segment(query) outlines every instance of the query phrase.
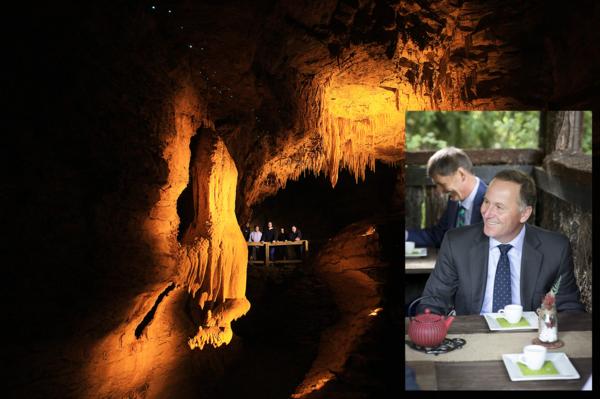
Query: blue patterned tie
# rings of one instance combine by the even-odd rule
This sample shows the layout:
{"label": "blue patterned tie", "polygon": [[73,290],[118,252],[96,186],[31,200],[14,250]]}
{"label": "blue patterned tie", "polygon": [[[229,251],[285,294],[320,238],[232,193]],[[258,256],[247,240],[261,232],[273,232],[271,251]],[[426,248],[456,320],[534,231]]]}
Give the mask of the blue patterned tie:
{"label": "blue patterned tie", "polygon": [[493,295],[493,303],[492,312],[495,313],[500,309],[504,308],[507,305],[512,303],[511,290],[511,283],[510,262],[507,253],[513,246],[509,244],[502,244],[498,246],[501,253],[497,267],[495,277]]}
{"label": "blue patterned tie", "polygon": [[460,204],[459,209],[457,215],[456,227],[461,227],[465,225],[465,216],[466,208],[461,205]]}

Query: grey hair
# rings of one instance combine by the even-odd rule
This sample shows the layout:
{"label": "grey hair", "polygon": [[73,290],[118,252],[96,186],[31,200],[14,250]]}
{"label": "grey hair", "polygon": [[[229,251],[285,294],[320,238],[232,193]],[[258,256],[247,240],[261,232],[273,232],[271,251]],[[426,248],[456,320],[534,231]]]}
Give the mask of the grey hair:
{"label": "grey hair", "polygon": [[522,211],[528,206],[534,207],[537,199],[536,186],[532,177],[522,171],[514,169],[506,169],[497,173],[494,177],[494,179],[498,179],[504,181],[514,182],[520,186],[519,192],[520,196],[519,201],[520,211]]}
{"label": "grey hair", "polygon": [[430,178],[436,176],[448,176],[453,174],[461,167],[470,173],[472,172],[473,163],[464,151],[455,147],[448,147],[439,150],[430,157],[427,164],[427,173]]}

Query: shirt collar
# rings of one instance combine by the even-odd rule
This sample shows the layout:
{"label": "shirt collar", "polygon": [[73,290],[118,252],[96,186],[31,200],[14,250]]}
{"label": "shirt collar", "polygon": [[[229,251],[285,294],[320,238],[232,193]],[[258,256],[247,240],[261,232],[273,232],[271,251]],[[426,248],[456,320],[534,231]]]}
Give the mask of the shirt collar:
{"label": "shirt collar", "polygon": [[459,206],[463,206],[466,210],[470,209],[472,206],[478,190],[480,182],[480,179],[476,176],[475,175],[476,183],[472,191],[465,199],[465,200],[459,202]]}
{"label": "shirt collar", "polygon": [[[522,248],[523,246],[526,227],[526,224],[524,224],[521,230],[514,239],[507,243],[508,244],[513,245],[511,246],[519,252],[522,252]],[[495,239],[490,237],[489,242],[489,246],[490,250],[502,244],[502,243]]]}

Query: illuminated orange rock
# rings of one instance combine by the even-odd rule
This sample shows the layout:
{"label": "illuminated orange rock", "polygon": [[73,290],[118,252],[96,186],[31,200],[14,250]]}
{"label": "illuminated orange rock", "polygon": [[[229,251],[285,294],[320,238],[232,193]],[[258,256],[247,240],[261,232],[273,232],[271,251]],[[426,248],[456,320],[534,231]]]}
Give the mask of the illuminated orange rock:
{"label": "illuminated orange rock", "polygon": [[246,242],[239,227],[235,214],[235,199],[237,179],[237,170],[235,164],[222,140],[210,129],[204,129],[199,132],[201,136],[195,153],[192,160],[191,175],[191,183],[194,201],[194,220],[184,235],[182,248],[179,253],[181,281],[198,305],[205,313],[205,320],[194,337],[188,342],[191,348],[203,348],[206,343],[216,347],[230,342],[233,335],[230,325],[231,321],[245,314],[251,306],[245,297],[246,281],[246,271],[248,255]]}

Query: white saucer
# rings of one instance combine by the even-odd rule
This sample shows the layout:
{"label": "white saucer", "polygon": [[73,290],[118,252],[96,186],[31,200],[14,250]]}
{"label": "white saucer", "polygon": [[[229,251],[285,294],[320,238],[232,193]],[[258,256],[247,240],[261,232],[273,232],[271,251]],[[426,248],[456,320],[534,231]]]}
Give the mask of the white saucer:
{"label": "white saucer", "polygon": [[525,311],[522,315],[529,324],[529,326],[501,327],[496,318],[505,318],[505,314],[493,313],[486,313],[483,315],[491,331],[502,331],[525,330],[538,330],[538,316],[535,312],[531,311]]}
{"label": "white saucer", "polygon": [[512,381],[548,380],[575,379],[579,379],[580,375],[574,367],[565,353],[561,352],[560,353],[548,352],[545,359],[552,362],[559,373],[558,375],[546,375],[524,376],[516,362],[521,354],[503,354],[502,357],[504,364]]}
{"label": "white saucer", "polygon": [[405,257],[408,258],[424,257],[427,256],[427,248],[425,247],[421,247],[423,248],[414,248],[413,251],[409,252],[405,252]]}

